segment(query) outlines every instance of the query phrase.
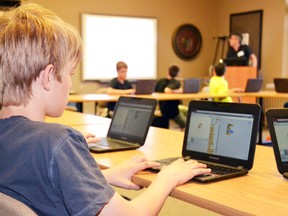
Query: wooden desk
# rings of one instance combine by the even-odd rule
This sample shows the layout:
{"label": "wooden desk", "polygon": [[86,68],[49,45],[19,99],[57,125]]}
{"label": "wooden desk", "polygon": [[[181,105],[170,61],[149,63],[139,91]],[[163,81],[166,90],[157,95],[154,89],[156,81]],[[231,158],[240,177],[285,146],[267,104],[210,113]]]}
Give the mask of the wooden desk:
{"label": "wooden desk", "polygon": [[88,114],[85,114],[77,112],[66,110],[65,110],[62,116],[58,118],[54,118],[48,117],[45,118],[45,122],[52,123],[57,123],[66,125],[70,126],[81,125],[100,124],[109,124],[111,119]]}
{"label": "wooden desk", "polygon": [[[272,148],[270,147],[257,145],[254,166],[247,176],[206,184],[191,182],[176,188],[171,194],[172,197],[179,199],[192,204],[224,215],[246,215],[250,214],[259,215],[286,215],[288,212],[288,198],[287,194],[288,188],[288,182],[279,174],[277,170]],[[145,145],[136,150],[99,154],[92,154],[101,167],[111,167],[136,154],[140,154],[151,160],[169,157],[180,156],[184,134],[181,132],[151,127],[149,131]],[[88,131],[93,132],[100,136],[106,135],[108,125],[83,125],[81,126],[73,126],[74,128],[84,132]],[[148,172],[142,172],[134,177],[133,181],[146,188],[155,177],[155,174]]]}

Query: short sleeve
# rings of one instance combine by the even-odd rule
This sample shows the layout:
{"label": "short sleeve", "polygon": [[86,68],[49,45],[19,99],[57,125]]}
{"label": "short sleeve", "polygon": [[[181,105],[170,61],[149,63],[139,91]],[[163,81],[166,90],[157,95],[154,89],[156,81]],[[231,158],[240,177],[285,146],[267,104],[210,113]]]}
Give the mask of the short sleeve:
{"label": "short sleeve", "polygon": [[175,80],[170,80],[170,81],[166,87],[167,87],[173,90],[178,89],[182,86],[181,85],[179,81]]}
{"label": "short sleeve", "polygon": [[94,159],[90,154],[85,140],[81,134],[73,130],[69,130],[66,137],[61,140],[61,143],[57,145],[57,149],[54,149],[53,156],[51,160],[50,178],[55,191],[65,204],[66,208],[70,215],[96,215],[105,204],[109,202],[114,193],[113,189],[106,180]]}
{"label": "short sleeve", "polygon": [[118,87],[117,86],[117,78],[113,78],[109,83],[109,87],[114,88]]}

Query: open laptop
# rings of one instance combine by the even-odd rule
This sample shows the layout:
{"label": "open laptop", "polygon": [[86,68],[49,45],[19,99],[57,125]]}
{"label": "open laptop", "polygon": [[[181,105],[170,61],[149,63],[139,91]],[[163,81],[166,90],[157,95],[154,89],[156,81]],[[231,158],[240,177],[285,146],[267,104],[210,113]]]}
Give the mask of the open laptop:
{"label": "open laptop", "polygon": [[282,108],[280,109],[268,109],[266,112],[267,119],[268,123],[268,126],[271,138],[274,154],[276,161],[278,171],[283,175],[283,177],[288,179],[288,109],[286,108]]}
{"label": "open laptop", "polygon": [[118,100],[114,112],[107,135],[107,137],[101,139],[101,141],[88,145],[91,152],[99,153],[104,152],[109,152],[114,151],[135,149],[144,145],[147,135],[150,126],[152,122],[154,117],[154,113],[157,103],[157,99],[152,99],[133,97],[129,97],[121,96]]}
{"label": "open laptop", "polygon": [[274,78],[273,82],[274,80],[275,91],[281,93],[288,93],[288,78]]}
{"label": "open laptop", "polygon": [[263,78],[250,78],[249,80],[248,78],[246,85],[245,92],[259,92],[261,89],[263,82]]}
{"label": "open laptop", "polygon": [[228,66],[247,66],[248,64],[248,60],[244,58],[225,58],[227,59],[223,59],[224,63]]}
{"label": "open laptop", "polygon": [[196,78],[186,78],[185,80],[184,78],[183,84],[184,82],[183,93],[197,93],[201,90],[200,89],[201,80]]}
{"label": "open laptop", "polygon": [[148,79],[146,80],[137,80],[136,83],[136,88],[135,93],[136,95],[143,94],[152,94],[154,92],[155,86],[157,81],[152,79],[153,80]]}
{"label": "open laptop", "polygon": [[[191,179],[200,182],[210,182],[230,178],[247,174],[253,165],[257,134],[261,109],[258,104],[229,103],[206,101],[190,101],[189,106],[182,151],[182,157],[185,159],[193,159],[206,164],[212,170],[211,174],[197,176]],[[158,160],[162,165],[166,165],[178,158],[167,158],[169,159]],[[220,167],[220,171],[214,170],[214,166]],[[161,168],[161,166],[152,169],[156,170]]]}

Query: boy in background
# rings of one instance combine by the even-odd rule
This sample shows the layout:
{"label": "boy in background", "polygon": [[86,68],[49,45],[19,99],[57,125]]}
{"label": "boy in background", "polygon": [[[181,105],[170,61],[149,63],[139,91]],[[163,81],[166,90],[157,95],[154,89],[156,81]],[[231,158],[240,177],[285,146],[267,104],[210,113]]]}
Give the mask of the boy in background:
{"label": "boy in background", "polygon": [[[125,62],[121,61],[120,61],[116,63],[117,77],[113,78],[110,82],[107,90],[107,94],[113,94],[122,95],[129,94],[133,94],[135,93],[135,89],[133,89],[132,84],[127,80],[127,76],[128,66]],[[113,114],[114,109],[116,104],[116,102],[108,102],[107,106],[108,110],[108,117],[111,117]]]}
{"label": "boy in background", "polygon": [[[224,95],[228,93],[229,91],[229,86],[227,81],[224,76],[225,76],[226,68],[226,64],[224,63],[219,63],[214,66],[214,73],[215,73],[211,78],[209,82],[209,90],[212,95]],[[233,102],[232,98],[228,96],[227,97],[215,98],[212,100],[219,102]]]}
{"label": "boy in background", "polygon": [[[163,78],[158,81],[155,87],[155,92],[166,93],[183,93],[183,88],[181,88],[181,82],[175,79],[178,75],[180,71],[179,67],[175,65],[173,65],[169,67],[168,71],[167,78]],[[178,106],[178,105],[182,104],[180,100],[170,100],[164,101],[160,100],[159,103],[160,108],[162,116],[165,121],[169,121],[169,119],[171,119],[177,124],[178,124],[183,131],[186,125],[186,117],[179,111]]]}

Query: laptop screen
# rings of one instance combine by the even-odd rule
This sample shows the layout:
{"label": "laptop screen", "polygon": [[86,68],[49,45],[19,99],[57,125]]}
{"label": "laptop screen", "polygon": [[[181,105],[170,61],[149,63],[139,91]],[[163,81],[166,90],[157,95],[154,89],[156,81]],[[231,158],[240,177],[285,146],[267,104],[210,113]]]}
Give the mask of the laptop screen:
{"label": "laptop screen", "polygon": [[151,101],[147,99],[133,98],[131,99],[125,98],[118,101],[112,120],[107,136],[111,138],[125,140],[133,142],[140,142],[140,144],[145,141],[146,135],[151,124],[152,119],[156,104],[156,102],[152,100]]}
{"label": "laptop screen", "polygon": [[213,155],[235,158],[244,160],[248,160],[253,123],[253,115],[232,113],[227,113],[211,111],[206,111],[196,110],[191,112],[190,121],[189,132],[188,132],[186,149],[192,151],[207,153]]}
{"label": "laptop screen", "polygon": [[274,120],[273,118],[273,123],[276,137],[279,149],[281,161],[284,162],[288,162],[288,118],[283,118],[285,119],[279,118],[280,119],[275,118]]}
{"label": "laptop screen", "polygon": [[196,101],[190,101],[189,106],[187,119],[182,152],[182,157],[189,157],[201,161],[220,164],[248,169],[252,169],[255,154],[257,134],[261,110],[261,107],[257,104],[233,103],[226,103],[207,101]]}

